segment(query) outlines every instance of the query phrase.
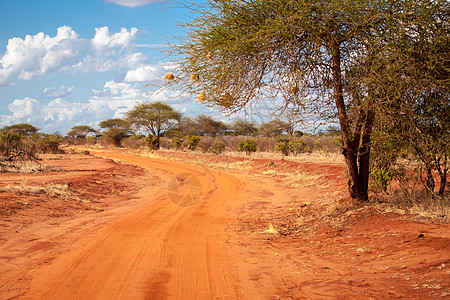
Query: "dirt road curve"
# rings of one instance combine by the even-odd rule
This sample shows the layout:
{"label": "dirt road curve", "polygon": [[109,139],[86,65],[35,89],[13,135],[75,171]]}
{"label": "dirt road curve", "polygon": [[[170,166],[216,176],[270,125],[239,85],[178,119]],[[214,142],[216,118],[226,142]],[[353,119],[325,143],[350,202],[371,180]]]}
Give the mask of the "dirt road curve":
{"label": "dirt road curve", "polygon": [[233,216],[230,212],[239,200],[239,196],[244,184],[233,176],[194,166],[172,162],[112,153],[95,153],[102,156],[120,160],[162,173],[169,179],[183,173],[191,174],[198,178],[201,184],[201,193],[196,204],[185,207],[180,207],[171,202],[168,196],[167,189],[162,187],[157,193],[150,193],[144,188],[138,196],[148,199],[148,204],[135,211],[116,220],[87,240],[83,246],[58,258],[50,266],[38,269],[33,276],[29,297],[36,299],[162,299],[170,298],[185,299],[237,299],[241,297],[235,266],[227,251],[225,227]]}

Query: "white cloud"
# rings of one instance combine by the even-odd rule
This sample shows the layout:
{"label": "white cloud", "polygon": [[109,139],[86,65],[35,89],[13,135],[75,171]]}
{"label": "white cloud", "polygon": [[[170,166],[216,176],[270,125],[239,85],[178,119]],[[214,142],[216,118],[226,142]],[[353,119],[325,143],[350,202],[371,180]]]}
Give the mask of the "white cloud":
{"label": "white cloud", "polygon": [[158,2],[163,2],[167,0],[104,0],[104,2],[109,3],[115,3],[122,6],[131,7],[135,7],[147,5],[151,3]]}
{"label": "white cloud", "polygon": [[136,28],[127,29],[123,28],[119,32],[113,33],[106,27],[97,28],[93,39],[82,39],[70,26],[63,26],[57,29],[57,34],[52,37],[41,32],[35,35],[27,35],[24,39],[16,37],[9,39],[5,54],[0,58],[0,86],[10,85],[14,77],[21,80],[28,80],[36,76],[64,71],[69,72],[100,72],[112,70],[116,68],[133,68],[142,60],[146,59],[146,56],[139,52],[130,52],[135,46],[133,42],[140,31]]}
{"label": "white cloud", "polygon": [[139,31],[138,29],[134,27],[129,31],[125,28],[121,28],[121,31],[117,33],[109,33],[109,27],[105,26],[100,28],[95,28],[95,32],[96,32],[95,36],[92,40],[93,44],[97,50],[102,50],[105,48],[111,49],[118,48],[125,48],[129,46],[132,42]]}
{"label": "white cloud", "polygon": [[15,119],[19,119],[24,120],[28,123],[30,121],[34,111],[39,107],[39,102],[35,99],[27,97],[23,99],[15,99],[12,103],[8,105],[8,109],[12,112],[12,117]]}
{"label": "white cloud", "polygon": [[46,98],[57,98],[64,97],[68,95],[74,90],[75,86],[67,87],[66,87],[63,85],[59,86],[61,87],[46,87],[43,91],[41,95],[41,97]]}
{"label": "white cloud", "polygon": [[[112,80],[105,83],[101,89],[93,90],[92,95],[87,102],[70,102],[61,98],[66,93],[74,88],[65,86],[45,88],[43,92],[45,95],[57,97],[48,103],[41,102],[33,98],[27,97],[23,99],[16,99],[8,105],[9,114],[0,115],[0,126],[9,125],[25,122],[41,128],[45,132],[53,132],[58,131],[65,133],[72,127],[76,125],[86,125],[97,127],[99,122],[111,118],[120,118],[138,103],[161,100],[165,101],[176,109],[189,115],[196,115],[202,113],[208,113],[208,109],[193,100],[193,96],[163,88],[156,91],[150,91],[139,83],[123,82],[117,82]],[[165,70],[160,64],[156,67]]]}
{"label": "white cloud", "polygon": [[152,65],[145,65],[147,66],[143,66],[136,68],[138,69],[128,71],[125,76],[124,81],[127,82],[152,82],[161,78],[161,77],[157,75],[158,71],[159,71],[157,67]]}
{"label": "white cloud", "polygon": [[130,70],[126,73],[123,82],[139,82],[152,83],[161,82],[163,76],[169,72],[176,73],[176,68],[177,70],[178,65],[170,62],[166,63],[160,64],[142,65],[136,68],[137,69]]}

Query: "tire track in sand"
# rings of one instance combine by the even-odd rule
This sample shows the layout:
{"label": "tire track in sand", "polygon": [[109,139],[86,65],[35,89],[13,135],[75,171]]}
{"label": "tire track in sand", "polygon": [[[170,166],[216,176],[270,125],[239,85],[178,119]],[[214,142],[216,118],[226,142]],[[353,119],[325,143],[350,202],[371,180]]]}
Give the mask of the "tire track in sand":
{"label": "tire track in sand", "polygon": [[190,173],[198,177],[202,186],[202,193],[199,199],[194,205],[184,208],[174,205],[167,197],[167,186],[163,187],[156,193],[151,194],[145,189],[141,190],[138,196],[148,200],[148,204],[116,220],[102,228],[81,247],[58,258],[50,265],[35,270],[32,274],[31,291],[26,296],[35,299],[165,299],[169,298],[186,299],[240,299],[239,285],[235,267],[226,249],[225,227],[230,220],[228,214],[235,205],[237,196],[243,188],[243,183],[231,175],[210,170],[207,175],[203,168],[174,162],[112,153],[93,153],[100,156],[119,160],[163,173],[169,179],[178,173]]}

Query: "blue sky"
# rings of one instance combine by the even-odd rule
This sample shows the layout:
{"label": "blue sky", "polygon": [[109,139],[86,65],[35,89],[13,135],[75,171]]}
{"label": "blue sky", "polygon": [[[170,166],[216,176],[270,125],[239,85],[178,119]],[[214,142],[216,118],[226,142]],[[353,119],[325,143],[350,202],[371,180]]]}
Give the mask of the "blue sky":
{"label": "blue sky", "polygon": [[173,65],[159,51],[173,35],[182,35],[182,29],[177,25],[189,19],[188,11],[172,0],[161,1],[143,0],[0,0],[1,15],[0,24],[0,127],[25,122],[35,125],[44,132],[57,132],[66,133],[73,125],[88,125],[96,127],[99,122],[110,118],[119,117],[137,103],[145,101],[164,100],[187,115],[195,115],[211,112],[208,108],[194,101],[195,96],[187,95],[173,95],[166,91],[155,94],[143,85],[150,83],[159,83],[164,74],[173,70]]}

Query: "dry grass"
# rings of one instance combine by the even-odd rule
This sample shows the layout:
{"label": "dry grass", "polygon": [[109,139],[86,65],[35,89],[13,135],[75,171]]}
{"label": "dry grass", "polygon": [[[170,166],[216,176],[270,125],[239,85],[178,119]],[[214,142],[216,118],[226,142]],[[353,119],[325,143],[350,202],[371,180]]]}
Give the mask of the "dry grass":
{"label": "dry grass", "polygon": [[0,188],[0,192],[8,192],[15,193],[20,195],[35,196],[44,196],[66,200],[84,202],[90,202],[83,199],[78,198],[76,191],[70,188],[68,184],[62,184],[50,183],[43,185],[38,185],[30,183],[26,180],[25,180],[20,183],[9,184],[2,188]]}
{"label": "dry grass", "polygon": [[433,195],[422,189],[415,190],[410,190],[407,192],[400,190],[394,190],[389,194],[377,195],[374,202],[377,209],[381,212],[391,212],[403,215],[407,215],[417,219],[428,219],[437,222],[446,223],[450,223],[450,197],[448,193],[441,196],[437,195]]}
{"label": "dry grass", "polygon": [[23,173],[46,172],[59,172],[63,169],[56,167],[45,165],[35,161],[14,161],[10,162],[4,161],[0,161],[0,173]]}

